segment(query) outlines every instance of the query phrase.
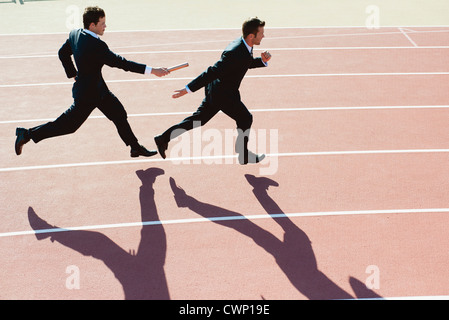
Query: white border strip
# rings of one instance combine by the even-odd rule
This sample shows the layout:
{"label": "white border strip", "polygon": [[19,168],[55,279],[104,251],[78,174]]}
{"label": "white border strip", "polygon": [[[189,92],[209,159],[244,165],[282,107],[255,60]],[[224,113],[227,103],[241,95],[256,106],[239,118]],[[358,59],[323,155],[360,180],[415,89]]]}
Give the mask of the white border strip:
{"label": "white border strip", "polygon": [[332,216],[353,215],[395,214],[426,213],[449,213],[449,208],[428,208],[424,209],[400,209],[378,210],[337,211],[321,212],[306,212],[292,213],[268,214],[246,215],[224,216],[205,218],[178,219],[166,220],[158,220],[139,222],[135,222],[111,224],[96,225],[72,227],[60,228],[54,228],[0,233],[0,237],[6,237],[37,234],[44,234],[62,232],[85,230],[92,230],[118,228],[158,225],[181,224],[208,222],[210,222],[245,220],[268,219],[302,217]]}
{"label": "white border strip", "polygon": [[[150,163],[167,161],[165,162],[184,163],[191,163],[196,160],[213,160],[237,158],[237,155],[218,155],[216,156],[207,156],[171,158],[164,159],[160,158],[123,160],[111,161],[90,162],[78,163],[72,163],[48,165],[27,166],[19,167],[14,167],[0,168],[0,172],[9,172],[34,170],[51,169],[62,168],[85,167],[90,166],[113,165],[129,164]],[[414,154],[437,153],[449,153],[449,149],[403,149],[399,150],[367,150],[345,151],[332,151],[310,152],[300,152],[284,153],[266,154],[267,157],[291,157],[314,156],[350,155],[361,155],[384,154]]]}

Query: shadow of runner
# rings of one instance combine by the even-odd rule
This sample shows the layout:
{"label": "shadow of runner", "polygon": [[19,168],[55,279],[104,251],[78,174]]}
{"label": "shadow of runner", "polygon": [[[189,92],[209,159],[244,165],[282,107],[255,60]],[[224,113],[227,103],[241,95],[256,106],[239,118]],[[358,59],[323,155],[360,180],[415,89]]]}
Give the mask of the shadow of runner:
{"label": "shadow of runner", "polygon": [[[262,206],[269,215],[277,215],[274,219],[285,232],[283,242],[269,232],[263,229],[238,213],[226,209],[202,202],[186,194],[184,190],[177,186],[174,179],[170,177],[170,184],[174,194],[176,202],[179,207],[186,207],[200,215],[206,218],[225,217],[229,216],[236,217],[240,216],[244,219],[232,220],[212,220],[216,223],[233,229],[251,238],[258,245],[273,256],[280,268],[285,274],[296,289],[310,299],[354,299],[351,295],[337,285],[318,269],[316,258],[313,251],[310,238],[286,216],[278,216],[284,213],[277,204],[267,193],[269,186],[278,186],[277,182],[264,177],[258,178],[251,175],[244,175],[253,189],[253,193]],[[358,286],[360,282],[354,281],[353,283]]]}
{"label": "shadow of runner", "polygon": [[[102,233],[91,231],[73,231],[69,230],[61,232],[36,233],[37,240],[41,240],[51,237],[51,241],[55,241],[86,256],[90,256],[103,261],[119,281],[123,287],[125,298],[130,300],[147,299],[170,299],[164,268],[166,253],[166,235],[162,224],[144,225],[141,230],[141,240],[136,254],[127,252]],[[140,170],[135,172],[142,182],[139,195],[141,206],[141,214],[142,222],[159,220],[155,203],[153,185],[157,176],[164,174],[164,170],[157,168],[150,168],[146,170]],[[28,217],[30,226],[36,231],[44,229],[53,229],[58,227],[52,226],[38,216],[31,207],[28,208]]]}

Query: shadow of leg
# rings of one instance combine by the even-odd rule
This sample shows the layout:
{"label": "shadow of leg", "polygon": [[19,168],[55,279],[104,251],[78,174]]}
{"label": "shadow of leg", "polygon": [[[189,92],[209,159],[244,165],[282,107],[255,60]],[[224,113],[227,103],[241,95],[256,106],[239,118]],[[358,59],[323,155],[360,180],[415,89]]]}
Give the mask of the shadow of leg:
{"label": "shadow of leg", "polygon": [[[137,273],[141,278],[140,284],[129,289],[127,296],[131,299],[154,299],[163,300],[170,299],[166,277],[164,269],[167,248],[166,233],[162,224],[156,224],[152,225],[144,225],[141,230],[141,238],[135,258],[135,266]],[[157,168],[150,168],[144,171],[139,169],[136,173],[142,183],[140,189],[139,196],[141,208],[141,216],[142,222],[149,221],[158,221],[159,217],[155,201],[155,195],[154,184],[157,177],[164,174],[164,170]]]}
{"label": "shadow of leg", "polygon": [[[166,250],[166,239],[164,230],[162,225],[142,226],[140,244],[136,255],[127,252],[102,233],[91,231],[79,230],[73,231],[52,226],[37,215],[31,206],[28,211],[28,217],[30,225],[33,229],[38,240],[49,238],[85,256],[91,256],[104,262],[123,286],[125,299],[169,299],[167,283],[163,267],[165,262]],[[142,221],[158,220],[155,202],[153,185],[157,176],[163,174],[163,170],[154,168],[143,171],[138,171],[137,174],[143,183],[140,192],[141,211]]]}

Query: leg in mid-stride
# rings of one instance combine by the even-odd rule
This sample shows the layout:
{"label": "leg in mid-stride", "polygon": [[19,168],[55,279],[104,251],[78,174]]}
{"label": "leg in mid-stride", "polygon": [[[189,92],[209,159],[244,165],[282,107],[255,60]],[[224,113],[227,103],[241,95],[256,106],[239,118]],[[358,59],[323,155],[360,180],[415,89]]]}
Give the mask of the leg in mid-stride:
{"label": "leg in mid-stride", "polygon": [[[208,98],[206,97],[198,109],[190,116],[186,118],[179,123],[172,126],[163,133],[154,137],[155,142],[159,153],[165,160],[166,156],[165,152],[168,148],[169,142],[185,132],[192,129],[199,124],[203,126],[219,112],[219,108],[208,102]],[[244,105],[241,102],[239,108],[230,108],[232,109],[227,111],[221,109],[223,112],[236,121],[238,133],[235,146],[235,150],[238,155],[238,160],[240,164],[257,163],[261,161],[265,158],[265,154],[256,154],[248,150],[249,133],[253,119],[252,115]],[[238,110],[233,112],[232,110]]]}
{"label": "leg in mid-stride", "polygon": [[[121,138],[131,149],[130,153],[131,157],[144,156],[148,157],[156,154],[156,151],[150,151],[138,143],[137,139],[133,133],[127,119],[127,114],[122,104],[109,90],[102,76],[101,71],[104,65],[121,69],[125,71],[143,74],[151,74],[161,77],[170,73],[166,67],[153,68],[143,64],[128,60],[112,52],[107,45],[99,38],[104,34],[106,27],[106,19],[104,10],[98,7],[87,7],[84,12],[83,17],[84,28],[70,31],[68,38],[58,51],[58,55],[67,77],[75,80],[72,90],[74,102],[70,108],[54,121],[30,129],[16,128],[16,134],[15,151],[18,156],[22,153],[23,146],[32,139],[35,143],[49,138],[74,133],[87,119],[93,110],[97,107],[114,123]],[[73,62],[72,55],[75,61],[76,67]]]}
{"label": "leg in mid-stride", "polygon": [[[31,140],[37,143],[45,139],[74,133],[87,119],[95,107],[91,106],[90,103],[75,101],[69,109],[68,109],[55,120],[29,129],[23,128],[16,128],[16,134],[15,151],[18,156],[22,153],[23,146]],[[148,157],[158,153],[154,150],[147,150],[144,146],[140,145],[131,128],[128,122],[126,112],[123,106],[117,98],[111,92],[98,102],[98,108],[105,114],[107,118],[113,122],[117,129],[119,135],[126,145],[131,147],[130,154],[131,157],[145,156]]]}
{"label": "leg in mid-stride", "polygon": [[181,122],[171,127],[162,134],[155,137],[155,142],[162,157],[166,157],[165,151],[167,150],[169,141],[182,131],[192,129],[194,121],[199,121],[203,126],[220,110],[236,121],[239,132],[236,143],[236,150],[240,164],[259,163],[266,155],[258,155],[248,150],[249,131],[253,120],[252,115],[241,101],[239,89],[242,80],[248,70],[253,68],[266,67],[271,55],[265,51],[257,58],[253,58],[253,45],[260,45],[261,41],[264,36],[264,30],[265,22],[257,18],[250,18],[243,23],[242,28],[243,35],[229,44],[223,52],[220,59],[182,89],[174,91],[173,98],[179,98],[191,92],[195,92],[201,88],[205,87],[205,97],[202,104],[194,114]]}

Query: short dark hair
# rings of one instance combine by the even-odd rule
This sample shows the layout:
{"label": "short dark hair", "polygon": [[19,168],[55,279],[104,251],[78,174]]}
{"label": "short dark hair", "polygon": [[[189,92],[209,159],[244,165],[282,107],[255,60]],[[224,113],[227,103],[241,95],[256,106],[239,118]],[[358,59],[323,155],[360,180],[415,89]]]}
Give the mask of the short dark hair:
{"label": "short dark hair", "polygon": [[249,35],[252,34],[256,35],[258,31],[259,27],[264,27],[265,25],[265,21],[260,20],[258,17],[251,17],[253,18],[249,18],[243,23],[242,28],[243,37],[245,38]]}
{"label": "short dark hair", "polygon": [[97,6],[93,7],[92,6],[90,7],[86,7],[83,16],[83,24],[85,29],[88,29],[91,23],[97,24],[99,21],[99,19],[105,17],[105,13],[103,9],[102,9]]}

